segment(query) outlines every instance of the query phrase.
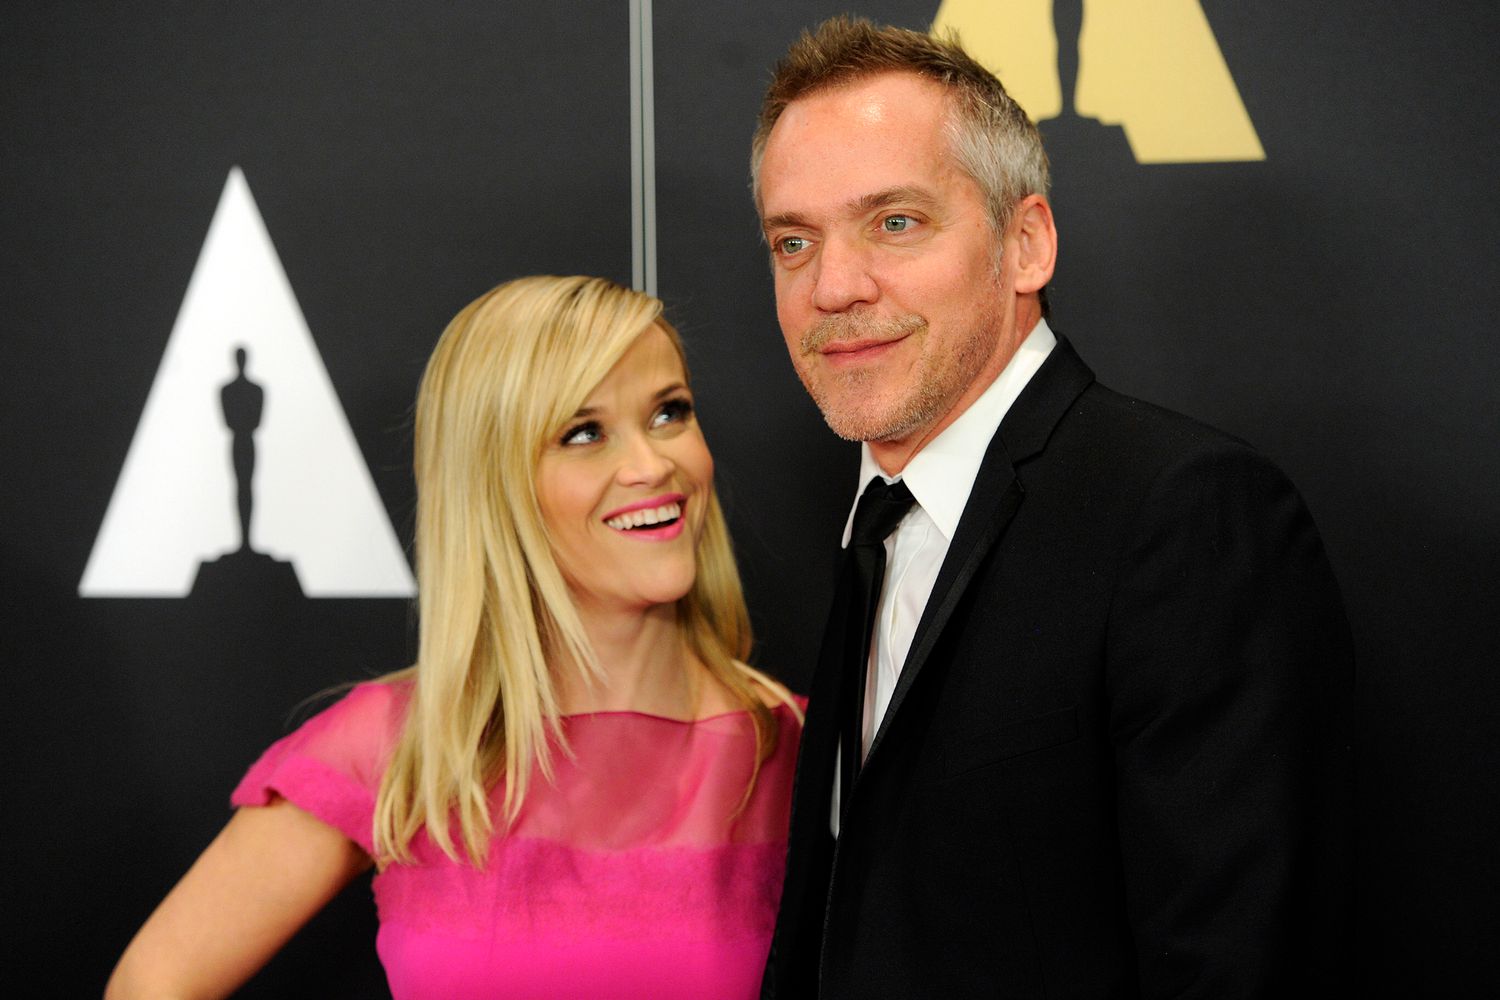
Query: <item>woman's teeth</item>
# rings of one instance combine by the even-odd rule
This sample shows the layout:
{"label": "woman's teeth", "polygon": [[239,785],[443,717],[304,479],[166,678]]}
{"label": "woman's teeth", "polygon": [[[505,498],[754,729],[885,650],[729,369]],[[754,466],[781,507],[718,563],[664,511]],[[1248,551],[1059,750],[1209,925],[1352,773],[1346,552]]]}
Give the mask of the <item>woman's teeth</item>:
{"label": "woman's teeth", "polygon": [[636,528],[653,526],[677,520],[681,516],[682,504],[674,502],[654,508],[636,510],[607,519],[606,525],[617,530],[628,530]]}

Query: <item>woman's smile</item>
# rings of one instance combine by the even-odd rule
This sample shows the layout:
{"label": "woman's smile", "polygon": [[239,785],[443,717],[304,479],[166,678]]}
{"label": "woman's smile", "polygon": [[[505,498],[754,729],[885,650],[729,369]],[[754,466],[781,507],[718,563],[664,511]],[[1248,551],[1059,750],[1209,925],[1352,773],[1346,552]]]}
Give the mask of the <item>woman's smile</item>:
{"label": "woman's smile", "polygon": [[706,508],[702,500],[712,485],[713,463],[697,423],[682,361],[670,338],[656,326],[641,335],[544,450],[537,473],[538,498],[556,560],[578,599],[636,608],[677,601],[690,590],[696,576],[696,548]]}

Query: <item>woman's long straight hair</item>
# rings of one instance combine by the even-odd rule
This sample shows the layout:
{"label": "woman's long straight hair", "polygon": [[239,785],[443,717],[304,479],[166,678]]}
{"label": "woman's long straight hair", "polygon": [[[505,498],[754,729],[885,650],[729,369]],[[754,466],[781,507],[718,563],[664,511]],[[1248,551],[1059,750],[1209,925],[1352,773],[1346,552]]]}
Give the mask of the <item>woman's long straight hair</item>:
{"label": "woman's long straight hair", "polygon": [[[413,682],[408,713],[377,795],[374,837],[379,862],[411,861],[411,842],[421,829],[451,858],[482,866],[496,822],[507,826],[519,814],[534,767],[550,780],[552,743],[563,746],[555,671],[567,664],[603,677],[549,544],[534,482],[541,452],[637,339],[654,325],[667,333],[681,356],[682,347],[656,299],[600,278],[530,276],[503,284],[468,305],[446,326],[429,363],[418,395],[415,436],[420,634],[417,664],[390,677]],[[692,591],[678,602],[678,616],[688,647],[751,714],[757,734],[757,756],[747,795],[776,742],[777,729],[763,692],[784,690],[743,663],[751,647],[750,621],[719,500],[709,493]],[[497,816],[492,815],[491,796],[498,785],[502,792]],[[450,826],[456,818],[460,851]]]}

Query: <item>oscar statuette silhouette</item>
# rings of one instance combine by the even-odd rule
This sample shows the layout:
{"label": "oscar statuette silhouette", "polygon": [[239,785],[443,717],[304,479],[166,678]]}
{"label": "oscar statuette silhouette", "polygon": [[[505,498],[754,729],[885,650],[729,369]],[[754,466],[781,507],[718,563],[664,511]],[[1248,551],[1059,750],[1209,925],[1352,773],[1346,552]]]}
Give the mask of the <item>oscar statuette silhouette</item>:
{"label": "oscar statuette silhouette", "polygon": [[1056,117],[1037,122],[1051,161],[1054,194],[1065,200],[1077,193],[1074,189],[1082,177],[1119,176],[1134,169],[1136,162],[1122,127],[1080,115],[1077,110],[1077,86],[1082,59],[1080,43],[1087,0],[1054,0],[1052,7],[1053,23],[1057,41],[1058,75],[1061,97],[1061,110]]}
{"label": "oscar statuette silhouette", "polygon": [[235,483],[240,542],[238,548],[215,559],[201,562],[192,590],[192,596],[229,599],[252,592],[258,595],[302,596],[292,564],[253,549],[251,545],[251,528],[254,511],[254,475],[256,463],[255,432],[261,424],[266,396],[265,389],[247,376],[248,351],[242,346],[235,350],[236,377],[221,387],[220,399],[224,422],[231,435],[230,459]]}

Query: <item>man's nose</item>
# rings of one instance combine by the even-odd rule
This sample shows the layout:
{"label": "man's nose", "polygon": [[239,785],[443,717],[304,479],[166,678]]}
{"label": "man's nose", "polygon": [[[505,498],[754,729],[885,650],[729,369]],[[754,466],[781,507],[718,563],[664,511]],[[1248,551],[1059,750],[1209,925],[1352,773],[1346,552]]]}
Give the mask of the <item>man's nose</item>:
{"label": "man's nose", "polygon": [[869,255],[870,249],[855,239],[829,237],[819,249],[812,298],[813,305],[820,311],[833,313],[845,311],[856,305],[873,303],[878,297],[879,289],[871,273]]}

